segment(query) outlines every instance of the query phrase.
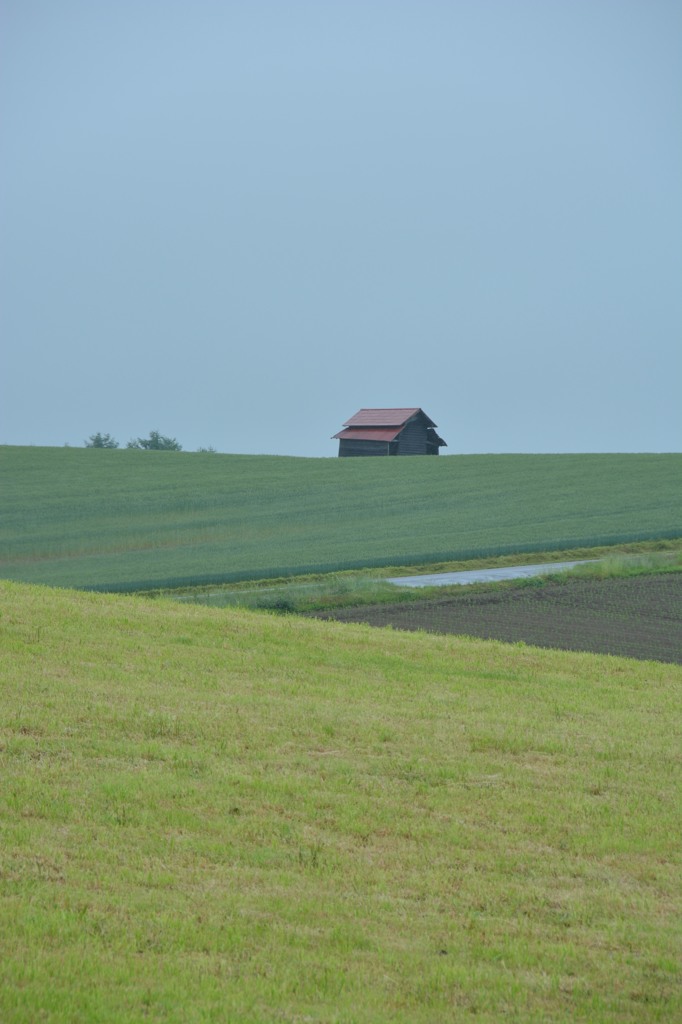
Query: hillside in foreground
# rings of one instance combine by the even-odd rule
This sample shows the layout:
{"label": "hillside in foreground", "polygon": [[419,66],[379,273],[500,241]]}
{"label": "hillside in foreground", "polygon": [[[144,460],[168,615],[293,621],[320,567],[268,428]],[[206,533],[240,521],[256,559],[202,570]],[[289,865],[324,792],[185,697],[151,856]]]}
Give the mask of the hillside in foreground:
{"label": "hillside in foreground", "polygon": [[102,1024],[135,1022],[286,1021],[423,1022],[461,1020],[648,1022],[681,1018],[682,877],[679,852],[681,667],[253,613],[2,583],[0,587],[0,822],[0,1019],[6,1022],[98,1020]]}
{"label": "hillside in foreground", "polygon": [[2,483],[0,534],[0,577],[54,585],[107,589],[149,589],[371,566],[405,565],[528,551],[546,551],[682,535],[682,455],[502,455],[367,459],[318,459],[116,450],[1,447],[0,452]]}

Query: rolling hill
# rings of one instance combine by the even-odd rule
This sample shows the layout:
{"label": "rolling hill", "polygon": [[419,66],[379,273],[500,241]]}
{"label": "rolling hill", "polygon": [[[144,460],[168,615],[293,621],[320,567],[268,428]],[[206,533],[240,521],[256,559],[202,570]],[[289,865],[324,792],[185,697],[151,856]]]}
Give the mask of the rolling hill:
{"label": "rolling hill", "polygon": [[0,451],[1,480],[0,577],[63,586],[112,590],[147,589],[383,565],[404,565],[511,552],[550,550],[682,534],[682,455],[495,455],[381,459],[321,459],[116,450],[2,447]]}

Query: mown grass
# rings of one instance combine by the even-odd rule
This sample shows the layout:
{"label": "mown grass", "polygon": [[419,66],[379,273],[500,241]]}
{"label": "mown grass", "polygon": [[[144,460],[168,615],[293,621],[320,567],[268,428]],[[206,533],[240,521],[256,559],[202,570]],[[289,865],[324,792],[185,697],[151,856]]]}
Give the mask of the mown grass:
{"label": "mown grass", "polygon": [[30,582],[114,590],[175,587],[374,566],[405,565],[681,535],[682,455],[501,455],[390,459],[318,459],[116,450],[1,447],[2,517],[0,524],[0,576]]}
{"label": "mown grass", "polygon": [[269,615],[2,583],[0,587],[0,828],[0,1019],[9,1022],[269,1021],[428,1022],[450,1020],[636,1022],[677,1020],[682,1012],[679,701],[682,673],[680,667]]}

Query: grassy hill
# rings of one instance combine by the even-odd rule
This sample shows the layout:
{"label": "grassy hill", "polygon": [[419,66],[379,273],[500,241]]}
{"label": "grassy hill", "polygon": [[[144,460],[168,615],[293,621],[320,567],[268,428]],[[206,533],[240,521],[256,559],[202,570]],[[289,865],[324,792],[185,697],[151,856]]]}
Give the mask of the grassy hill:
{"label": "grassy hill", "polygon": [[296,1021],[417,1024],[436,1021],[637,1022],[679,1020],[682,1013],[682,876],[679,851],[681,667],[253,613],[2,583],[0,587],[0,1019],[5,1023],[97,1021],[101,1024]]}
{"label": "grassy hill", "polygon": [[682,534],[682,455],[498,455],[392,459],[319,459],[117,450],[1,447],[0,452],[1,496],[0,577],[65,586],[107,589],[148,589],[379,565],[403,565],[517,551],[550,550]]}

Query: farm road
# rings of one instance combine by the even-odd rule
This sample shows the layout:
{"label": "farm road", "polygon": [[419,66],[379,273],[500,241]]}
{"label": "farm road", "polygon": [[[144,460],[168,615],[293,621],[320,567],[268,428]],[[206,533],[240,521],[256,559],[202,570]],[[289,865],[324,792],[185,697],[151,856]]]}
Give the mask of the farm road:
{"label": "farm road", "polygon": [[525,565],[473,570],[388,578],[387,582],[406,587],[423,587],[453,585],[466,585],[476,583],[484,583],[523,578],[567,570],[581,564],[596,561],[595,559],[582,559],[584,560]]}

